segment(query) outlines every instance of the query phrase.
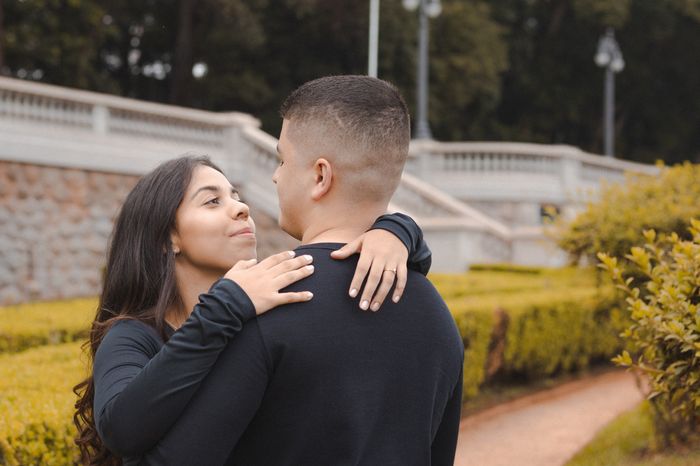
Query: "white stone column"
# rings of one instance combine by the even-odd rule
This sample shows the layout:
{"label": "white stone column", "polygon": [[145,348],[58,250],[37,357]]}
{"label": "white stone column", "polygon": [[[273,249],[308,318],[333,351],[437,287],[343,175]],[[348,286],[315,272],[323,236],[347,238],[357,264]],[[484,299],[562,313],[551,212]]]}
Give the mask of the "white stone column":
{"label": "white stone column", "polygon": [[92,112],[92,123],[93,131],[98,134],[102,135],[106,135],[108,133],[109,119],[109,110],[106,106],[102,105],[94,105]]}

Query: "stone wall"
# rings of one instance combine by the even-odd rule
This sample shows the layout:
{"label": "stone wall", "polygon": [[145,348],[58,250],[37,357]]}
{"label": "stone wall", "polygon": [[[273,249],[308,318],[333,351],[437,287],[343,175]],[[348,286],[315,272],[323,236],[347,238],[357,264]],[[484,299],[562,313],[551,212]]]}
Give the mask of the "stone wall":
{"label": "stone wall", "polygon": [[[138,180],[137,176],[63,168],[59,168],[0,161],[0,305],[31,301],[95,295],[99,292],[101,271],[114,218],[127,194]],[[264,216],[257,216],[253,208],[253,215],[258,226],[259,257],[291,247],[296,244],[278,228],[275,220]]]}
{"label": "stone wall", "polygon": [[112,221],[123,200],[138,178],[133,176],[93,172],[75,169],[47,167],[0,161],[0,304],[78,296],[95,295],[98,290],[107,242],[112,228]]}

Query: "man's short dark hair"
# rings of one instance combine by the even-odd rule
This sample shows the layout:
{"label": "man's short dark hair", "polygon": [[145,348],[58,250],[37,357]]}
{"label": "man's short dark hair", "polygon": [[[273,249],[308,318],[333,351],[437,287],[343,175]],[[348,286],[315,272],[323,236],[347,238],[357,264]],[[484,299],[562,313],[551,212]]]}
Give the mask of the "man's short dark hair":
{"label": "man's short dark hair", "polygon": [[390,197],[398,184],[407,157],[410,138],[410,118],[406,104],[396,87],[385,81],[367,76],[353,75],[323,77],[306,83],[294,91],[283,103],[280,110],[280,115],[291,123],[293,130],[289,133],[300,135],[299,140],[304,140],[316,156],[335,154],[334,164],[346,172],[344,179],[351,179],[353,173],[363,176],[363,190],[372,197],[383,198]]}

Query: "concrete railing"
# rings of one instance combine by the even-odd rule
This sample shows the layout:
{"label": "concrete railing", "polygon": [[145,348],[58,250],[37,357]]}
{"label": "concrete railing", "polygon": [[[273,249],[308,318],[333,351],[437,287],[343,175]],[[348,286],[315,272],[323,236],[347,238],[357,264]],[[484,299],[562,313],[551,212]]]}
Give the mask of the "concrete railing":
{"label": "concrete railing", "polygon": [[597,191],[601,181],[621,182],[627,172],[654,175],[658,173],[658,167],[590,154],[572,146],[498,142],[443,142],[422,140],[414,142],[411,147],[411,162],[408,166],[412,172],[431,184],[438,185],[444,190],[454,196],[472,201],[502,201],[508,199],[516,200],[525,198],[539,201],[560,203],[575,200],[586,200],[592,192]]}
{"label": "concrete railing", "polygon": [[0,77],[0,132],[4,145],[1,149],[3,158],[32,163],[138,174],[144,173],[163,160],[188,151],[206,153],[219,162],[225,162],[224,154],[234,152],[240,129],[246,126],[259,126],[259,121],[251,116],[243,113],[217,113],[135,100],[108,95],[19,80]]}

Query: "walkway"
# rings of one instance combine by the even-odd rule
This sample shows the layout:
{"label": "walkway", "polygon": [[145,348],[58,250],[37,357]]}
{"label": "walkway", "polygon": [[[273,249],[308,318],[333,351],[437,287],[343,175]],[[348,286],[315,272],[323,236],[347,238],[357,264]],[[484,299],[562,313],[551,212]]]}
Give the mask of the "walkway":
{"label": "walkway", "polygon": [[621,413],[634,407],[643,398],[630,373],[616,371],[569,383],[495,407],[462,420],[456,455],[455,466],[561,466],[591,440],[597,431]]}

